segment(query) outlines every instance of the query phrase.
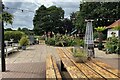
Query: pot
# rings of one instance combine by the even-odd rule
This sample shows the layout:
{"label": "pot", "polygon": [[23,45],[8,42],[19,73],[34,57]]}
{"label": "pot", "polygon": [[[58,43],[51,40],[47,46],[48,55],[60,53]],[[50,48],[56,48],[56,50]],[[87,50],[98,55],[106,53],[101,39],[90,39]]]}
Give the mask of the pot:
{"label": "pot", "polygon": [[74,61],[77,63],[83,63],[87,61],[87,57],[74,57]]}
{"label": "pot", "polygon": [[26,50],[26,46],[22,46],[22,49],[25,50]]}

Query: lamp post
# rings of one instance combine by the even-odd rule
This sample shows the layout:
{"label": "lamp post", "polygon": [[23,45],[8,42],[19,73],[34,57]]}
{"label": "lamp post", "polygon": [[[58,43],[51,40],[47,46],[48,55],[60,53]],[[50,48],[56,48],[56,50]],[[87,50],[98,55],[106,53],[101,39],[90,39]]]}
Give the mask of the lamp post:
{"label": "lamp post", "polygon": [[[7,71],[6,70],[5,60],[4,51],[4,26],[2,18],[1,17],[0,24],[0,41],[1,55],[1,72]],[[0,1],[0,13],[2,16],[3,10],[2,1]]]}

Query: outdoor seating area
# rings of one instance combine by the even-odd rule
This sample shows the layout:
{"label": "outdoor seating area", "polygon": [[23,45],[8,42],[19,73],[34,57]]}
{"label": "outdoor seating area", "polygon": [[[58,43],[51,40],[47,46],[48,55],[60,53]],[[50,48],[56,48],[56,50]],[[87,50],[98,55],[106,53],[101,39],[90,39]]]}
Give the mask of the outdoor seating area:
{"label": "outdoor seating area", "polygon": [[118,80],[116,79],[120,78],[119,73],[120,72],[116,69],[115,69],[108,65],[103,62],[99,61],[93,60],[87,62],[81,63],[77,63],[73,60],[73,56],[72,56],[70,51],[66,49],[60,48],[57,49],[61,60],[61,68],[65,68],[70,75],[71,78],[76,79],[74,78],[81,79],[98,79],[102,80],[106,79],[104,80],[109,79],[114,79]]}
{"label": "outdoor seating area", "polygon": [[120,0],[113,1],[107,0],[53,0],[2,0],[0,3],[0,79],[17,80],[75,80],[120,80],[120,49]]}

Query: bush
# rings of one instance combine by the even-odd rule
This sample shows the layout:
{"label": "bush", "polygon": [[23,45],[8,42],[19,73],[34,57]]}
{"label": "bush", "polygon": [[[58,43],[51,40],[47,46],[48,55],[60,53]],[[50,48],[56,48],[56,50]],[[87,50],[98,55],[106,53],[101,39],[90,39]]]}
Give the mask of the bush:
{"label": "bush", "polygon": [[109,38],[108,38],[106,43],[106,47],[105,47],[107,52],[110,53],[117,53],[120,48],[120,43],[119,45],[120,41],[118,38],[118,37],[113,36]]}
{"label": "bush", "polygon": [[[94,35],[94,39],[100,38],[97,36],[99,35],[98,32],[94,32],[93,37]],[[107,37],[107,35],[106,34],[102,34],[102,38],[104,41]]]}
{"label": "bush", "polygon": [[20,46],[27,46],[29,42],[28,38],[26,37],[22,37],[19,42]]}
{"label": "bush", "polygon": [[45,41],[45,43],[51,45],[55,45],[55,39],[53,38],[47,38],[49,39]]}
{"label": "bush", "polygon": [[84,40],[82,39],[77,38],[73,41],[75,41],[75,44],[73,45],[80,46],[84,47]]}
{"label": "bush", "polygon": [[21,38],[21,37],[25,35],[26,34],[20,31],[5,31],[4,36],[5,40],[9,41],[10,39],[14,39],[15,42],[18,42]]}
{"label": "bush", "polygon": [[88,57],[86,52],[82,49],[81,50],[78,46],[78,48],[74,48],[73,50],[73,54],[75,62],[86,62]]}
{"label": "bush", "polygon": [[54,40],[54,38],[49,38],[45,41],[46,43],[46,44],[58,46],[63,46],[61,47],[66,46],[73,46],[75,43],[74,39],[71,37],[64,35],[56,35]]}

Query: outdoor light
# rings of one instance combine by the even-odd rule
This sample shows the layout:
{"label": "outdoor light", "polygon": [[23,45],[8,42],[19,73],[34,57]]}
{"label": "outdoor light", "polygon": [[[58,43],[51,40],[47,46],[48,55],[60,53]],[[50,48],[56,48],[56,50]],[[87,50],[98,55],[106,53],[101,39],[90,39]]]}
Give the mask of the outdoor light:
{"label": "outdoor light", "polygon": [[100,20],[102,21],[102,17]]}
{"label": "outdoor light", "polygon": [[99,20],[98,18],[97,21]]}

